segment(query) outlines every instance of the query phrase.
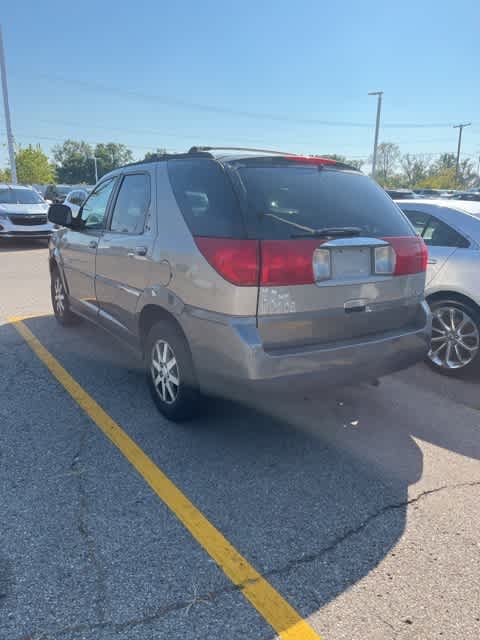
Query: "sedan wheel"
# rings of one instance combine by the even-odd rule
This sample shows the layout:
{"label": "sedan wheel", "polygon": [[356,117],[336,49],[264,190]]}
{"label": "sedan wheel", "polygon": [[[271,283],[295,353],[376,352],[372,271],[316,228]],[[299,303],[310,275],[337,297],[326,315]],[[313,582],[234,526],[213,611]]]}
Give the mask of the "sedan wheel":
{"label": "sedan wheel", "polygon": [[460,304],[440,303],[432,306],[432,332],[431,349],[429,353],[430,362],[438,369],[445,373],[454,373],[471,368],[478,354],[480,345],[480,336],[478,323],[474,312]]}

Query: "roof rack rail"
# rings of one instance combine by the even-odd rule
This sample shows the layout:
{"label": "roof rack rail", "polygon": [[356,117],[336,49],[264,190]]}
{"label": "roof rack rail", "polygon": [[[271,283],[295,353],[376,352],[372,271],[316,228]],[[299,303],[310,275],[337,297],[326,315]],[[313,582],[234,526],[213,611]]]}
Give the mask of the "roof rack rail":
{"label": "roof rack rail", "polygon": [[212,154],[209,153],[202,150],[200,151],[190,151],[186,153],[165,153],[153,154],[146,160],[141,160],[130,163],[123,165],[127,167],[151,163],[173,159],[191,158],[191,156],[213,158]]}
{"label": "roof rack rail", "polygon": [[300,155],[292,152],[281,151],[268,149],[249,148],[247,147],[230,146],[194,146],[190,148],[189,153],[207,152],[221,150],[242,151],[262,153],[269,153],[269,154],[285,156],[286,155],[291,156],[295,156]]}

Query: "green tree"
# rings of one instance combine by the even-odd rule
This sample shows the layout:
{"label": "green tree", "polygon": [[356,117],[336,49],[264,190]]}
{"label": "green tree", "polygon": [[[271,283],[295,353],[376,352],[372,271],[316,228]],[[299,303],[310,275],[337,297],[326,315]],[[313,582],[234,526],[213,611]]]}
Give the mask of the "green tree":
{"label": "green tree", "polygon": [[470,159],[465,159],[460,161],[459,168],[459,182],[460,186],[465,187],[469,187],[474,185],[478,177],[475,169],[474,164]]}
{"label": "green tree", "polygon": [[131,150],[126,146],[122,144],[111,142],[106,143],[100,143],[95,146],[94,154],[97,159],[98,176],[101,177],[110,171],[133,161],[133,155]]}
{"label": "green tree", "polygon": [[9,183],[10,181],[10,171],[9,169],[5,169],[5,170],[0,169],[0,183]]}
{"label": "green tree", "polygon": [[455,169],[456,165],[456,155],[453,153],[442,153],[438,159],[432,164],[431,169],[431,175],[435,175],[447,171],[451,169]]}
{"label": "green tree", "polygon": [[442,170],[435,173],[431,172],[430,175],[418,183],[417,187],[422,187],[440,189],[454,189],[458,186],[457,184],[455,172],[455,167]]}
{"label": "green tree", "polygon": [[406,154],[402,156],[401,164],[404,174],[404,185],[413,188],[428,176],[428,170],[429,168],[428,161],[424,156],[418,155]]}
{"label": "green tree", "polygon": [[[381,185],[386,185],[391,177],[394,175],[400,156],[400,150],[397,144],[389,142],[383,142],[378,145],[377,152],[376,179]],[[370,161],[374,161],[372,157]]]}
{"label": "green tree", "polygon": [[54,159],[56,162],[56,171],[59,182],[69,184],[90,183],[94,183],[94,171],[93,150],[90,144],[83,141],[76,141],[68,139],[61,145],[56,145],[52,150]]}
{"label": "green tree", "polygon": [[55,177],[54,169],[50,163],[47,157],[40,147],[33,147],[30,145],[25,148],[19,147],[16,152],[16,163],[18,182],[24,184],[41,183],[45,184],[54,181]]}
{"label": "green tree", "polygon": [[144,157],[142,161],[151,161],[166,154],[168,151],[164,148],[158,148],[153,152],[147,152]]}

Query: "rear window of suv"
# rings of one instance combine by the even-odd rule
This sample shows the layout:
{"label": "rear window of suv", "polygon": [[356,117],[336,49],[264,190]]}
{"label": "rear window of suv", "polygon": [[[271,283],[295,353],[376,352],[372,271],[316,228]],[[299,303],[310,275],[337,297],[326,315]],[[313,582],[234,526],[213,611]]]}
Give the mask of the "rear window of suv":
{"label": "rear window of suv", "polygon": [[412,230],[406,219],[383,189],[363,174],[352,170],[346,170],[328,166],[311,166],[294,163],[267,166],[248,162],[238,162],[233,165],[243,192],[248,222],[249,236],[261,239],[289,239],[292,235],[305,234],[326,227],[360,227],[362,235],[375,236],[397,236],[412,235]]}
{"label": "rear window of suv", "polygon": [[243,160],[225,163],[225,168],[215,160],[193,158],[168,161],[168,172],[175,198],[193,236],[268,239],[286,239],[302,234],[308,235],[316,230],[326,227],[360,227],[362,235],[379,236],[397,236],[414,235],[411,226],[389,196],[377,184],[359,172],[332,167],[306,165],[282,160],[262,159]]}

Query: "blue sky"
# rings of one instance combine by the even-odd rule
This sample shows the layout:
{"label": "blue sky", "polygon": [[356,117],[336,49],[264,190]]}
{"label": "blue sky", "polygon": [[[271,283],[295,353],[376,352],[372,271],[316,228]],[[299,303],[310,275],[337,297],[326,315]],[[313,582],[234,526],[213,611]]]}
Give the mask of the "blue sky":
{"label": "blue sky", "polygon": [[[480,2],[460,0],[455,3],[407,0],[400,3],[344,0],[336,3],[319,0],[244,0],[240,2],[212,0],[113,2],[109,0],[68,3],[49,0],[3,4],[1,13],[7,61],[13,127],[16,140],[23,144],[39,142],[46,151],[68,137],[92,142],[115,141],[129,145],[137,158],[158,146],[181,151],[194,144],[222,144],[251,145],[310,153],[340,153],[355,158],[371,154],[376,101],[366,93],[379,89],[385,91],[381,140],[399,143],[402,152],[431,153],[456,150],[457,131],[450,125],[471,120],[473,125],[464,132],[463,151],[477,158],[480,153],[480,84],[477,77],[480,64]],[[0,115],[0,166],[7,164],[3,111]],[[412,127],[388,125],[442,125]]]}

